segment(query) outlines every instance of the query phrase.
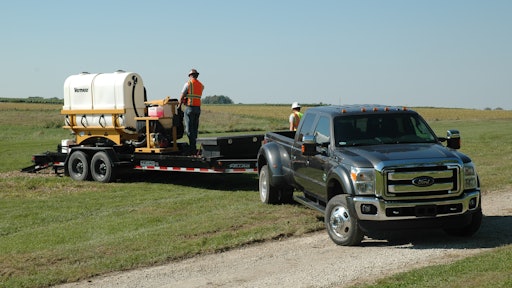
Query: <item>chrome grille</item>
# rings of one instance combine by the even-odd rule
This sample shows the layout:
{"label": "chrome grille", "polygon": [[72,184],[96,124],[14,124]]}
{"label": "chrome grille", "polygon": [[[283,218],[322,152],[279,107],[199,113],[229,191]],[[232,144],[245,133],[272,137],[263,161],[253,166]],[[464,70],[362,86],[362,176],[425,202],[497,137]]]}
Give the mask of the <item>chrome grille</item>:
{"label": "chrome grille", "polygon": [[407,168],[399,168],[384,170],[384,176],[385,184],[384,195],[386,199],[426,199],[450,197],[461,193],[459,177],[460,173],[460,169],[458,165],[452,165],[448,166],[421,167]]}

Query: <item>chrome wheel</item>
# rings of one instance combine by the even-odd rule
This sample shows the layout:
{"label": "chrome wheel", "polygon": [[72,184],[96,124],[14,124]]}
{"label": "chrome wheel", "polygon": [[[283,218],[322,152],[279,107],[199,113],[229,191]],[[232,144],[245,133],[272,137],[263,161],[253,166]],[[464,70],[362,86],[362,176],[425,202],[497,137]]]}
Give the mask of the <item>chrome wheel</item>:
{"label": "chrome wheel", "polygon": [[341,206],[337,206],[332,210],[329,221],[329,224],[334,234],[342,240],[346,241],[351,232],[351,218],[349,213],[346,208]]}

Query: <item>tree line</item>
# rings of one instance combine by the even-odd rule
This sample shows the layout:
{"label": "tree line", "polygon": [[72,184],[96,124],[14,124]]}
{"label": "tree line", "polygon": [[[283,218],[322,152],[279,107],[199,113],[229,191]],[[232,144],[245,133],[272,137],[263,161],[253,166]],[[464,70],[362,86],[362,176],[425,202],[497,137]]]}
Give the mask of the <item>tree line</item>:
{"label": "tree line", "polygon": [[[20,98],[10,98],[0,97],[0,102],[22,103],[57,104],[63,104],[63,99],[55,97],[51,98],[36,97]],[[202,99],[202,104],[231,104],[235,103],[228,97],[223,95],[215,95],[211,96],[207,96]]]}
{"label": "tree line", "polygon": [[25,103],[54,104],[63,104],[63,99],[55,97],[51,98],[36,97],[20,98],[12,98],[0,97],[0,102],[19,103]]}

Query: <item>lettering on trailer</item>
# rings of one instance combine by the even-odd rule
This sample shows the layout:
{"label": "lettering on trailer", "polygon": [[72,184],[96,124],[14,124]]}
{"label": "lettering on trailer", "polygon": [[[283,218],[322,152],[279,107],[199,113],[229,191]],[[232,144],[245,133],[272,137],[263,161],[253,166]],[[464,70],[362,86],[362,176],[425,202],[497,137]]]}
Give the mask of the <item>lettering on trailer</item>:
{"label": "lettering on trailer", "polygon": [[234,164],[229,164],[228,167],[232,169],[238,169],[240,168],[247,169],[251,167],[250,163],[232,163]]}
{"label": "lettering on trailer", "polygon": [[146,167],[150,166],[152,167],[159,166],[159,163],[155,161],[153,161],[141,160],[140,162],[140,166]]}

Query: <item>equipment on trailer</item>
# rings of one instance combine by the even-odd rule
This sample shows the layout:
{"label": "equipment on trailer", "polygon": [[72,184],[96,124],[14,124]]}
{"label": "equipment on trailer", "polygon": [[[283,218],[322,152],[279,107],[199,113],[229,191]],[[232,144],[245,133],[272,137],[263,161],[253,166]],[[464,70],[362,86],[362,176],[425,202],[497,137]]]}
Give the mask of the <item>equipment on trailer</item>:
{"label": "equipment on trailer", "polygon": [[191,172],[212,173],[238,173],[257,172],[256,157],[264,135],[243,135],[209,138],[198,138],[197,143],[201,146],[197,155],[187,155],[188,143],[178,141],[184,136],[183,115],[177,99],[165,98],[161,100],[148,101],[146,91],[142,79],[138,74],[119,70],[113,73],[82,73],[70,76],[64,81],[64,104],[60,114],[65,115],[65,129],[69,129],[74,137],[62,140],[56,151],[33,155],[34,165],[23,169],[24,172],[32,172],[51,167],[58,173],[63,172],[75,180],[93,180],[101,182],[109,182],[126,169]]}

